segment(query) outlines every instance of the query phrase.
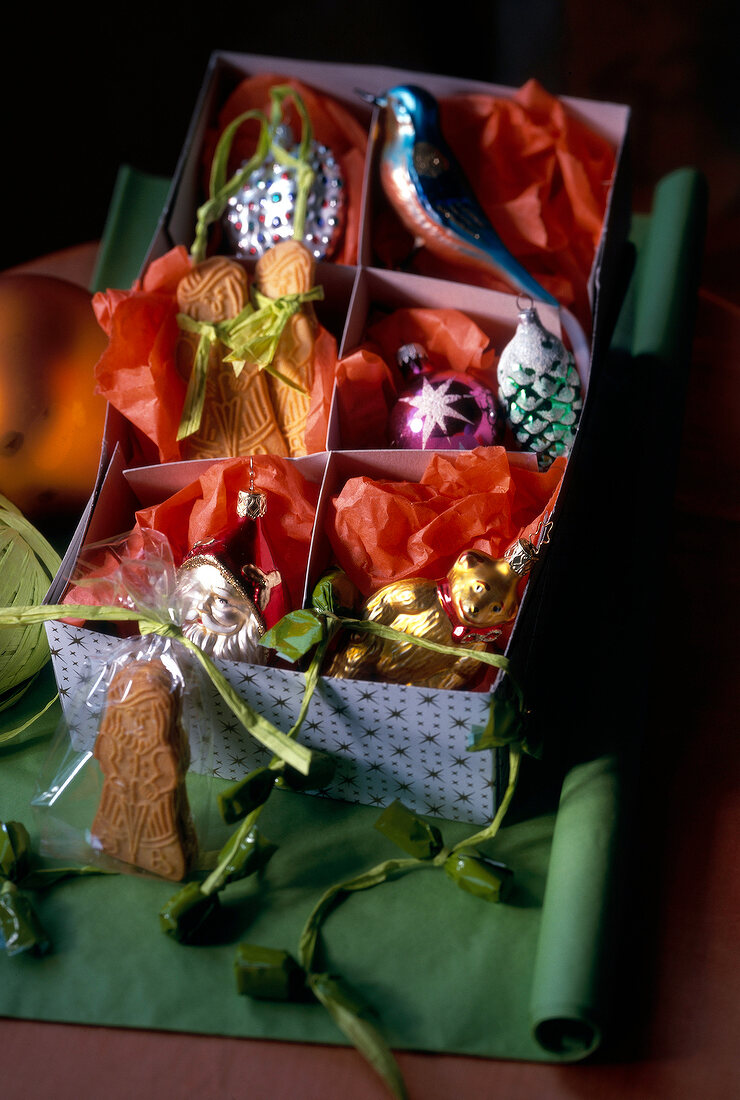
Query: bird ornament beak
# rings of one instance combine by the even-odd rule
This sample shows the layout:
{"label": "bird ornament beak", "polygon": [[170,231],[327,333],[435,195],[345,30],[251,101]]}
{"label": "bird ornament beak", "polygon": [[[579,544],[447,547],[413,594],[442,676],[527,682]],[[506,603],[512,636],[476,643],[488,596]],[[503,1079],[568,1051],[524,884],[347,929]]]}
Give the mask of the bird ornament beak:
{"label": "bird ornament beak", "polygon": [[380,108],[387,106],[387,96],[379,96],[361,89],[355,89],[356,94],[358,94],[363,101],[374,105]]}

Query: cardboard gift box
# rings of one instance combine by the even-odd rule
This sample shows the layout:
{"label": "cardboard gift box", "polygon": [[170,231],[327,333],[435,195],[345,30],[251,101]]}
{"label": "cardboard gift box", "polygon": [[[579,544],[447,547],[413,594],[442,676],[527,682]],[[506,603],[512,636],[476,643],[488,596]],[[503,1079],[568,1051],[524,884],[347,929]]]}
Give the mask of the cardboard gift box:
{"label": "cardboard gift box", "polygon": [[[481,823],[490,817],[500,796],[502,761],[487,752],[468,752],[470,729],[485,726],[491,701],[487,690],[440,691],[390,684],[323,677],[311,702],[299,740],[310,747],[333,755],[338,761],[337,773],[321,794],[381,806],[398,797],[416,811],[450,819]],[[387,451],[338,452],[292,460],[306,479],[320,486],[301,602],[308,603],[313,587],[333,559],[326,528],[326,515],[339,488],[355,476],[417,482],[439,451]],[[115,452],[87,532],[100,545],[133,527],[136,513],[168,500],[188,487],[212,465],[204,461],[125,470],[121,451]],[[91,748],[96,732],[92,713],[81,721],[79,701],[96,670],[115,653],[118,637],[76,624],[57,622],[47,625],[55,670],[65,709],[75,717],[74,742],[78,749]],[[219,667],[252,708],[286,731],[295,721],[303,699],[304,681],[302,673],[278,661],[268,666],[219,661]],[[214,761],[216,775],[233,781],[266,762],[270,755],[234,722],[234,717],[214,690],[210,709],[216,717]],[[531,456],[512,454],[506,456],[507,467],[533,473]],[[458,549],[451,545],[449,556],[454,559]],[[557,486],[557,476],[546,479]]]}
{"label": "cardboard gift box", "polygon": [[[352,167],[359,222],[353,245],[336,260],[317,264],[317,279],[325,290],[323,319],[337,340],[339,361],[361,344],[371,315],[405,308],[458,309],[482,328],[497,355],[514,332],[517,319],[516,295],[437,267],[428,274],[388,268],[378,243],[377,224],[388,217],[377,179],[380,133],[378,113],[356,95],[358,86],[377,94],[398,83],[420,83],[443,101],[464,97],[512,97],[512,89],[454,78],[370,66],[342,65],[220,52],[213,55],[159,225],[142,270],[174,249],[191,246],[197,209],[204,199],[204,153],[218,128],[220,110],[246,77],[290,77],[334,100],[368,136],[357,206],[357,165]],[[418,812],[478,823],[492,816],[500,793],[501,764],[496,753],[469,751],[470,730],[487,725],[492,695],[487,691],[430,691],[413,687],[321,679],[300,739],[336,754],[341,761],[334,781],[323,794],[379,805],[398,797]],[[130,527],[136,509],[161,500],[192,481],[203,462],[159,462],[156,448],[116,409],[110,405],[102,448],[101,476],[47,599],[59,601],[83,546],[116,536]],[[581,423],[589,416],[588,383],[608,339],[618,286],[618,266],[628,226],[629,196],[626,180],[627,107],[566,98],[563,102],[567,114],[607,141],[613,151],[613,173],[607,187],[603,221],[585,287],[591,319],[591,356],[581,373],[586,396]],[[383,472],[396,477],[419,476],[431,453],[358,449],[336,392],[328,419],[325,451],[298,460],[321,487],[317,515],[323,516],[327,501],[349,471]],[[255,709],[286,730],[300,706],[304,679],[299,671],[274,665],[253,675],[233,665],[226,673]],[[72,692],[82,653],[88,661],[99,661],[114,641],[99,631],[55,622],[47,627],[63,702]],[[219,775],[236,779],[265,759],[221,706]],[[304,594],[306,601],[320,569],[329,560],[325,537],[317,522]],[[567,488],[571,464],[588,460],[579,450],[577,438],[550,521],[557,525],[560,499]],[[538,311],[548,329],[561,333],[558,312],[543,304]],[[521,609],[508,642],[507,653],[516,652]],[[528,583],[524,603],[536,600],[536,584]],[[512,463],[532,464],[532,456],[511,456]],[[502,690],[501,676],[490,688],[494,694]],[[537,569],[549,568],[546,551]]]}

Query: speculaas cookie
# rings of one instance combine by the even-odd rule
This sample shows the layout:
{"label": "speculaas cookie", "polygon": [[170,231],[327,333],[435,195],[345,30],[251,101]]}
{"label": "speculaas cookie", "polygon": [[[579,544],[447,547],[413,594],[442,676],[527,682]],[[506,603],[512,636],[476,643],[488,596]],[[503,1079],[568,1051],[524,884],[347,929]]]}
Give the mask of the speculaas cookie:
{"label": "speculaas cookie", "polygon": [[91,830],[91,844],[119,860],[167,879],[181,881],[191,865],[196,851],[196,840],[185,787],[185,778],[189,762],[188,740],[180,720],[181,688],[161,661],[155,660],[127,663],[115,673],[110,684],[94,750],[104,776],[102,795]]}

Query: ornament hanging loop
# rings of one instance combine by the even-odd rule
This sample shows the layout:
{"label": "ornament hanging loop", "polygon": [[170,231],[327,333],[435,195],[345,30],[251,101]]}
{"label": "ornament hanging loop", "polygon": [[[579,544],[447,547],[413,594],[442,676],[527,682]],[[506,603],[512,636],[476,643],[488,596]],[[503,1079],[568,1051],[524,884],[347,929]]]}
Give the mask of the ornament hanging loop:
{"label": "ornament hanging loop", "polygon": [[[296,171],[296,195],[293,220],[294,240],[303,241],[308,197],[315,175],[310,164],[310,153],[313,134],[310,117],[301,97],[290,85],[280,85],[270,89],[271,108],[270,121],[270,138],[271,152],[279,163]],[[287,98],[291,99],[301,120],[301,137],[297,156],[291,155],[280,143],[280,135],[283,128],[284,102]]]}

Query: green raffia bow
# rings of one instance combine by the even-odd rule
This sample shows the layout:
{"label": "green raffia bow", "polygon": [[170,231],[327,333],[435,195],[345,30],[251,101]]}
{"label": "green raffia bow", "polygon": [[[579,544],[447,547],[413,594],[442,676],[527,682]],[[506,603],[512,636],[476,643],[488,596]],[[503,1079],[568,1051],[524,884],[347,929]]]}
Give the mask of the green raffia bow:
{"label": "green raffia bow", "polygon": [[301,308],[302,304],[323,299],[324,293],[323,286],[314,286],[307,291],[287,294],[276,299],[271,299],[255,289],[254,298],[259,308],[250,315],[239,328],[229,334],[230,353],[225,356],[225,361],[232,362],[237,377],[247,360],[272,374],[285,384],[305,395],[305,390],[298,384],[280,373],[271,366],[280,338],[287,323]]}
{"label": "green raffia bow", "polygon": [[[307,111],[299,95],[286,84],[270,89],[271,111],[269,122],[260,111],[252,110],[240,115],[226,128],[219,141],[212,165],[210,184],[210,198],[197,212],[196,236],[191,251],[192,260],[199,264],[205,257],[208,227],[222,216],[232,195],[238,191],[248,177],[271,153],[278,162],[296,171],[296,194],[293,223],[294,239],[303,240],[307,201],[314,175],[309,163],[312,130]],[[323,299],[323,288],[315,287],[306,292],[286,295],[274,300],[254,291],[257,310],[248,304],[236,318],[215,322],[197,321],[183,314],[176,315],[180,328],[198,335],[199,339],[177,436],[178,442],[199,430],[205,400],[206,382],[210,349],[219,341],[230,350],[224,360],[233,363],[237,378],[247,361],[268,372],[281,382],[305,396],[306,392],[301,386],[275,369],[272,362],[285,325],[303,303]],[[229,155],[237,129],[250,118],[260,121],[260,133],[255,155],[227,181],[226,176]],[[297,156],[292,155],[277,142],[275,134],[282,120],[283,103],[288,96],[293,99],[302,120],[302,136]]]}
{"label": "green raffia bow", "polygon": [[273,300],[255,291],[255,296],[260,308],[256,310],[249,304],[234,318],[218,322],[198,321],[185,314],[177,314],[177,320],[181,329],[198,335],[199,339],[177,437],[178,441],[194,433],[200,426],[205,401],[206,383],[210,350],[219,341],[230,349],[223,361],[233,363],[234,374],[238,377],[247,362],[271,374],[282,383],[306,396],[306,391],[298,384],[277,370],[272,364],[280,338],[289,319],[300,310],[303,303],[323,299],[323,287],[317,286],[306,292],[289,294]]}
{"label": "green raffia bow", "polygon": [[247,305],[236,317],[219,322],[209,322],[199,321],[181,313],[177,313],[177,322],[181,329],[198,335],[199,339],[189,380],[182,414],[177,436],[178,442],[196,432],[200,427],[205,400],[207,378],[210,350],[220,341],[227,344],[231,331],[246,321],[253,312],[252,305]]}
{"label": "green raffia bow", "polygon": [[138,621],[141,635],[153,633],[176,640],[194,655],[225,702],[251,735],[278,758],[302,774],[309,774],[313,754],[308,748],[297,743],[250,707],[239,695],[209,656],[202,651],[191,639],[187,638],[179,626],[164,616],[158,617],[152,609],[143,610],[121,606],[100,606],[52,604],[27,607],[12,607],[0,608],[0,627],[10,628],[69,618],[76,619],[114,621]]}

